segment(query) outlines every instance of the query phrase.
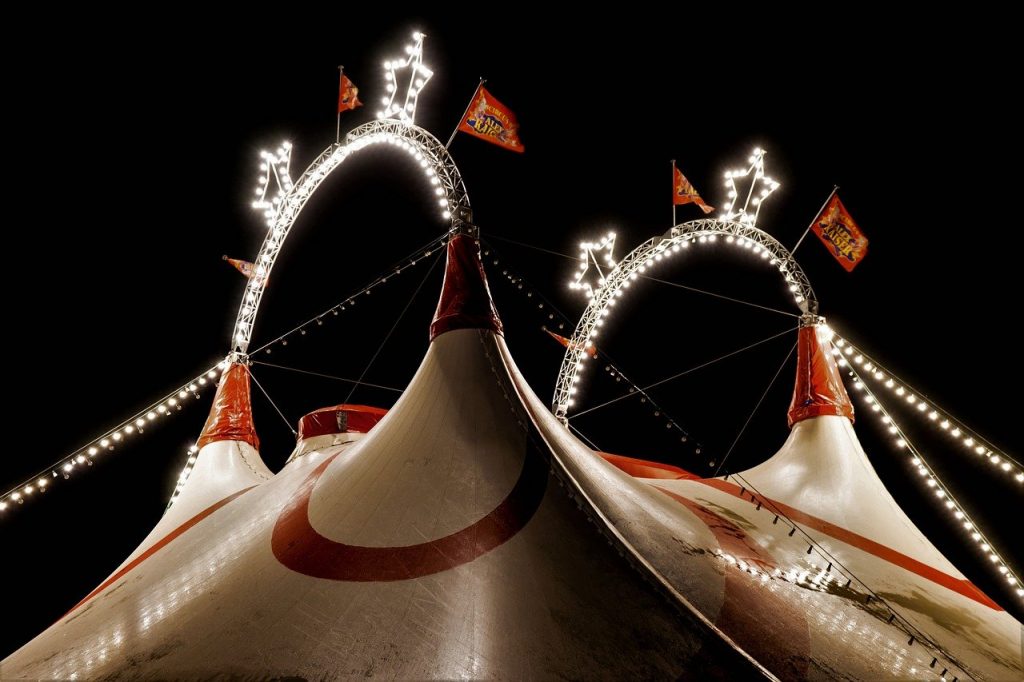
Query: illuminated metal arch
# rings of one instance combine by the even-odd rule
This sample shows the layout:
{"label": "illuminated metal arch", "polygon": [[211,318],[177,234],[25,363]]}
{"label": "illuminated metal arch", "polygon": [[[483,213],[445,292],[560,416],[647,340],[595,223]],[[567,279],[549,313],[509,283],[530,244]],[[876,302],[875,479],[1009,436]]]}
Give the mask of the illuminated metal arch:
{"label": "illuminated metal arch", "polygon": [[247,352],[266,281],[281,249],[302,209],[323,181],[352,154],[368,146],[376,144],[389,144],[410,154],[423,169],[429,182],[435,187],[443,219],[450,220],[452,231],[471,221],[470,205],[467,191],[460,172],[445,147],[429,132],[413,124],[391,119],[370,122],[352,130],[341,144],[333,144],[321,153],[281,199],[280,207],[263,243],[254,265],[254,271],[246,287],[233,330],[232,343],[235,351],[243,354]]}
{"label": "illuminated metal arch", "polygon": [[746,223],[708,219],[701,219],[675,226],[663,235],[649,239],[631,252],[606,275],[606,283],[595,291],[575,330],[559,372],[552,407],[556,416],[565,423],[582,372],[589,357],[586,349],[596,336],[611,308],[627,287],[650,267],[667,258],[687,250],[691,245],[717,241],[720,236],[727,243],[756,252],[778,269],[785,279],[797,305],[802,314],[817,314],[818,304],[808,279],[790,252],[776,239],[759,229]]}

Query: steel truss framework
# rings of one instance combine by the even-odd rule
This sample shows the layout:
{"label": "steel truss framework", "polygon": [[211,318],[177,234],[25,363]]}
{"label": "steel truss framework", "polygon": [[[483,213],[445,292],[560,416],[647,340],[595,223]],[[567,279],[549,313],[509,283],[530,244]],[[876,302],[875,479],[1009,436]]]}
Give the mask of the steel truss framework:
{"label": "steel truss framework", "polygon": [[421,167],[437,193],[442,218],[450,222],[453,232],[472,222],[468,193],[460,172],[447,150],[432,134],[416,125],[391,119],[368,122],[352,130],[343,143],[330,145],[313,161],[282,199],[278,210],[257,257],[253,275],[246,286],[236,319],[232,337],[233,350],[243,355],[247,352],[266,281],[291,230],[303,208],[323,181],[351,155],[370,145],[389,144],[408,153]]}
{"label": "steel truss framework", "polygon": [[566,423],[588,357],[586,348],[592,344],[611,309],[629,286],[655,264],[698,245],[721,240],[738,248],[748,249],[759,254],[777,268],[784,278],[797,306],[802,314],[816,316],[818,307],[814,292],[805,274],[790,252],[773,237],[756,227],[738,222],[709,219],[701,219],[677,225],[662,235],[647,240],[627,255],[605,277],[605,284],[595,291],[576,328],[565,355],[557,380],[552,409],[559,419]]}

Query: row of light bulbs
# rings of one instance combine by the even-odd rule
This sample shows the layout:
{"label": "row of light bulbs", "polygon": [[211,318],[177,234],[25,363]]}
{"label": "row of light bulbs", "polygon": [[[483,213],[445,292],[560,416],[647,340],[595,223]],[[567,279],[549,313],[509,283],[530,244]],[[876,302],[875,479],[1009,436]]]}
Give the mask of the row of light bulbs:
{"label": "row of light bulbs", "polygon": [[[765,150],[756,147],[748,159],[749,167],[745,170],[734,170],[726,171],[724,175],[727,192],[727,199],[723,209],[722,217],[726,220],[738,219],[740,222],[752,225],[755,224],[761,205],[769,195],[779,188],[780,183],[767,176],[764,171],[764,160]],[[743,205],[734,212],[734,208],[740,200],[735,180],[747,178],[751,173],[754,173],[753,183],[760,181],[762,186],[757,195],[754,194],[754,189],[752,185],[747,197],[743,199]],[[757,208],[751,214],[748,209],[751,204]]]}
{"label": "row of light bulbs", "polygon": [[1024,472],[1018,463],[1004,453],[987,445],[986,440],[965,427],[961,422],[932,404],[926,399],[843,338],[834,336],[834,344],[839,350],[838,355],[840,367],[851,363],[861,370],[859,376],[866,377],[879,386],[888,389],[892,395],[913,407],[915,412],[938,430],[957,440],[964,449],[989,463],[993,469],[1010,477],[1018,483],[1024,483]]}
{"label": "row of light bulbs", "polygon": [[364,287],[316,316],[307,320],[290,331],[272,340],[252,353],[263,351],[269,354],[272,350],[272,346],[277,344],[288,345],[288,339],[296,333],[304,336],[310,326],[322,326],[324,318],[329,314],[336,316],[349,308],[354,307],[361,296],[369,296],[375,288],[387,283],[390,279],[400,274],[434,254],[434,249],[444,244],[448,238],[447,233],[426,246],[423,251],[418,252],[401,263],[392,267],[387,273],[377,277]]}
{"label": "row of light bulbs", "polygon": [[[413,43],[405,46],[406,57],[387,60],[383,63],[385,74],[385,87],[388,94],[381,99],[383,109],[378,111],[378,119],[392,118],[411,123],[414,119],[419,94],[433,75],[433,71],[422,62],[424,34],[417,31],[412,34]],[[401,93],[397,76],[398,70],[406,68],[411,70],[410,79],[405,95],[405,100],[401,103],[397,101]]]}
{"label": "row of light bulbs", "polygon": [[[777,567],[769,567],[758,563],[755,558],[751,563],[720,549],[714,553],[731,567],[749,574],[765,584],[773,580],[782,580],[813,591],[826,592],[849,589],[854,581],[868,590],[866,601],[880,603],[889,613],[888,624],[897,627],[910,636],[907,645],[921,644],[933,659],[929,667],[933,668],[943,655],[941,651],[932,650],[933,644],[921,636],[920,631],[904,618],[882,597],[877,595],[865,582],[842,566],[834,566],[835,559],[827,554],[813,538],[802,532],[804,542],[810,542],[806,555],[817,553],[826,566],[819,566],[814,559],[807,559],[807,565],[795,565],[787,570]],[[755,491],[750,493],[750,504],[756,504],[759,511],[762,507],[776,515],[773,525],[783,518],[785,526],[790,528],[787,535],[792,537],[799,528],[796,524],[773,505],[767,504]],[[734,475],[744,486],[743,490],[751,485],[740,476]],[[946,680],[947,667],[940,675],[940,680]],[[741,491],[740,499],[745,499]],[[840,584],[845,580],[845,585]]]}
{"label": "row of light bulbs", "polygon": [[[610,312],[627,288],[650,268],[667,258],[687,250],[693,245],[716,244],[722,233],[710,231],[691,233],[682,239],[676,238],[664,239],[653,247],[646,258],[632,261],[630,273],[619,273],[622,261],[595,286],[590,297],[597,297],[610,282],[618,284],[607,298],[605,306],[600,310],[593,326],[587,334],[586,343],[593,343]],[[724,241],[731,246],[750,251],[777,268],[783,276],[796,303],[801,304],[805,299],[799,286],[784,262],[774,257],[767,248],[752,239],[731,234],[724,234]],[[587,357],[586,353],[577,350],[576,363],[568,392],[569,396],[565,403],[567,408],[575,405],[583,368]]]}
{"label": "row of light bulbs", "polygon": [[[199,391],[216,384],[217,379],[227,367],[227,362],[223,361],[216,366],[194,378],[161,400],[105,434],[95,441],[52,465],[50,475],[43,475],[19,485],[0,498],[0,512],[7,510],[11,504],[21,504],[35,495],[47,490],[52,480],[61,477],[66,479],[82,466],[92,466],[92,460],[104,450],[112,450],[130,437],[143,433],[145,427],[164,416],[169,416],[183,407],[189,395],[199,398]],[[341,303],[275,340],[287,344],[287,337],[296,332],[304,335],[307,327],[315,321],[317,326],[322,325],[322,318],[330,312],[336,315],[348,306],[354,306],[356,297],[369,293],[375,287],[385,283],[392,277],[417,264],[420,259],[412,258],[406,263],[396,266],[388,274],[379,276],[368,285]],[[198,448],[193,445],[189,448],[187,462],[180,475],[168,506],[176,500],[195,463]],[[422,259],[432,255],[436,243],[447,239],[445,234],[421,253]]]}
{"label": "row of light bulbs", "polygon": [[193,444],[188,448],[186,465],[182,469],[176,482],[176,485],[167,505],[167,509],[172,506],[180,495],[195,465],[199,449],[198,445]]}
{"label": "row of light bulbs", "polygon": [[216,380],[226,367],[226,361],[199,375],[145,410],[135,415],[89,444],[79,449],[48,467],[49,471],[21,484],[0,497],[0,512],[4,512],[13,504],[20,504],[49,489],[52,482],[61,478],[67,479],[74,473],[92,465],[94,458],[104,451],[112,451],[119,445],[143,433],[146,426],[181,409],[189,396],[199,397],[199,391],[210,385],[216,385]]}
{"label": "row of light bulbs", "polygon": [[264,219],[268,228],[273,228],[282,202],[285,196],[291,191],[293,184],[290,173],[290,166],[292,146],[290,142],[286,141],[275,152],[261,151],[258,181],[254,191],[256,198],[252,203],[252,208],[263,212]]}
{"label": "row of light bulbs", "polygon": [[[612,364],[608,364],[605,369],[609,376],[617,382],[625,381],[630,388],[630,392],[641,396],[641,400],[649,402],[653,410],[653,416],[659,419],[664,418],[666,428],[673,429],[679,432],[681,443],[690,443],[696,455],[701,455],[703,448],[702,443],[692,439],[690,434],[673,418],[659,406],[653,398],[624,374],[618,367]],[[528,289],[524,290],[524,278],[506,269],[501,272],[506,279],[524,293],[527,298],[533,298],[534,292]],[[565,319],[559,312],[560,321],[558,325],[560,330],[564,329]],[[554,320],[555,314],[549,311],[546,316],[549,321]],[[483,256],[490,256],[491,252],[489,248],[483,252]],[[542,311],[545,309],[545,305],[542,301],[537,308]],[[500,263],[495,257],[491,262],[496,266]],[[614,233],[609,233],[608,238],[614,241]],[[586,248],[589,244],[585,242],[581,244],[581,249]],[[713,459],[709,465],[714,466]]]}
{"label": "row of light bulbs", "polygon": [[580,260],[579,269],[574,279],[569,282],[569,289],[582,290],[587,298],[593,298],[595,287],[584,278],[592,263],[596,266],[598,276],[596,289],[601,289],[606,283],[605,275],[601,268],[601,259],[598,258],[597,253],[604,251],[604,264],[609,270],[615,267],[616,263],[614,259],[614,248],[616,236],[613,231],[601,237],[599,241],[593,242],[584,241],[580,243]]}
{"label": "row of light bulbs", "polygon": [[[339,145],[326,161],[308,170],[294,186],[289,179],[279,187],[283,190],[276,196],[277,202],[272,202],[273,214],[267,218],[270,229],[254,265],[254,272],[247,284],[242,311],[242,319],[236,324],[235,341],[241,347],[246,347],[251,337],[253,317],[262,295],[264,285],[294,219],[302,205],[304,199],[330,172],[354,153],[374,144],[386,143],[409,154],[420,167],[438,199],[442,220],[450,220],[455,209],[452,198],[448,196],[445,184],[435,168],[436,160],[420,146],[400,136],[387,132],[378,132],[362,136],[344,145]],[[290,164],[291,144],[284,142],[273,157],[280,164],[281,154],[286,155]]]}
{"label": "row of light bulbs", "polygon": [[1000,554],[973,522],[925,460],[921,453],[910,441],[908,437],[870,389],[866,385],[859,372],[847,361],[845,348],[852,348],[838,336],[834,341],[833,353],[838,359],[838,364],[842,367],[848,367],[847,374],[852,377],[854,392],[864,400],[892,437],[894,445],[899,449],[908,451],[908,462],[920,476],[924,483],[942,503],[944,507],[964,529],[993,566],[997,570],[1019,597],[1024,598],[1024,586],[1014,571],[1008,567]]}

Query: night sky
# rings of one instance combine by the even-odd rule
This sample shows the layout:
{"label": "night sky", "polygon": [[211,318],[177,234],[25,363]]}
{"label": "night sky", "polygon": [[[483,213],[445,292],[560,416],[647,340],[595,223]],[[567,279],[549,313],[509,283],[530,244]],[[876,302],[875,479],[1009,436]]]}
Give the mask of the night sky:
{"label": "night sky", "polygon": [[[488,274],[513,356],[539,396],[549,401],[562,352],[540,328],[542,324],[569,334],[585,303],[565,285],[576,262],[540,249],[575,256],[579,240],[616,230],[617,256],[670,227],[670,164],[672,157],[712,206],[724,201],[722,171],[743,165],[754,145],[768,149],[767,171],[783,184],[762,210],[759,226],[791,248],[834,186],[871,241],[869,257],[849,275],[811,235],[797,253],[830,323],[891,371],[1020,460],[1018,339],[1006,329],[1021,295],[1014,201],[1020,181],[1017,114],[1001,101],[1014,62],[967,27],[947,41],[949,27],[920,31],[885,20],[871,30],[838,21],[815,33],[735,37],[720,21],[685,16],[557,24],[511,13],[471,28],[425,17],[373,22],[324,17],[303,48],[284,47],[269,34],[215,27],[127,34],[110,32],[43,42],[68,68],[56,75],[26,63],[12,79],[22,107],[16,114],[16,209],[5,277],[9,373],[6,454],[0,467],[0,488],[6,491],[224,357],[244,281],[220,256],[253,259],[265,234],[262,218],[250,208],[260,149],[293,142],[293,177],[334,140],[338,64],[344,64],[367,106],[342,116],[342,131],[371,119],[383,93],[382,60],[398,56],[414,28],[426,32],[426,60],[437,72],[421,98],[416,122],[446,141],[480,78],[518,116],[526,154],[514,154],[461,134],[450,148],[465,180],[485,245]],[[175,414],[45,493],[0,514],[6,607],[0,653],[5,656],[58,618],[113,570],[157,522],[208,412],[210,390]],[[446,230],[429,187],[404,153],[372,148],[351,159],[324,184],[300,218],[275,268],[257,324],[254,348],[339,302]],[[703,475],[724,455],[795,341],[795,332],[653,390],[659,405],[691,434],[686,444],[649,405],[630,398],[572,423],[607,451],[669,462]],[[636,382],[646,385],[797,325],[795,319],[653,283],[632,287],[598,345]],[[422,359],[443,270],[433,254],[340,314],[253,359],[343,377],[359,377],[421,282],[419,291],[366,375],[367,382],[402,388]],[[1024,569],[1018,531],[1023,487],[898,407],[915,442],[1011,564]],[[871,413],[858,403],[857,433],[886,485],[938,547],[991,596],[1024,616],[957,527],[920,486]],[[719,245],[661,267],[657,277],[796,313],[780,278],[758,258]],[[728,459],[733,471],[764,461],[784,442],[795,355],[785,367]],[[256,364],[254,374],[293,425],[303,413],[347,399],[350,385]],[[255,416],[267,465],[276,472],[292,449],[292,434],[254,388]],[[581,409],[623,393],[600,360],[588,378]],[[398,393],[362,386],[349,401],[390,408]],[[679,222],[702,217],[694,206],[682,206]],[[53,84],[43,92],[31,89],[43,77]]]}

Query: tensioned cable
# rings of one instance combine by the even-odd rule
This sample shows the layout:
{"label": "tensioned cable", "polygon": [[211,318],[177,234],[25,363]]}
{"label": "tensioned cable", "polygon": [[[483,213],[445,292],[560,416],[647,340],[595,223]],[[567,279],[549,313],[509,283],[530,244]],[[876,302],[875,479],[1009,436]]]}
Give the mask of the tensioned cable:
{"label": "tensioned cable", "polygon": [[[798,328],[789,328],[774,335],[695,366],[674,375],[639,388],[642,391],[646,391],[721,361],[795,331]],[[639,393],[627,393],[585,410],[575,413],[568,418],[572,419],[602,408],[624,399],[637,395]]]}
{"label": "tensioned cable", "polygon": [[253,381],[257,386],[271,405],[282,419],[286,426],[293,435],[297,435],[297,432],[292,427],[290,423],[276,404],[270,397],[266,390],[265,390],[252,372],[250,367],[248,372],[250,377],[252,377]]}
{"label": "tensioned cable", "polygon": [[[640,278],[676,287],[696,293],[702,294],[740,304],[796,318],[800,318],[800,315],[721,294],[644,275],[637,273]],[[567,259],[582,262],[582,259],[541,247],[536,246],[488,233],[488,236],[503,241]]]}
{"label": "tensioned cable", "polygon": [[[306,320],[290,330],[269,341],[255,350],[250,352],[249,355],[254,355],[264,350],[268,347],[278,342],[309,324],[323,317],[329,312],[342,304],[338,303],[333,305],[314,316]],[[446,243],[450,234],[446,232],[442,235],[434,239],[395,263],[387,272],[394,272],[400,265],[408,263],[407,267],[419,261],[415,256],[426,250],[430,250],[436,245]],[[359,291],[346,297],[343,302],[355,299],[366,291],[384,280],[387,276],[382,275],[377,277]]]}
{"label": "tensioned cable", "polygon": [[798,531],[807,543],[815,548],[822,557],[838,568],[840,573],[851,580],[855,580],[869,593],[870,598],[882,604],[890,613],[894,620],[898,620],[904,627],[905,632],[912,635],[914,639],[928,645],[924,647],[935,657],[935,652],[941,653],[948,661],[973,679],[977,679],[961,666],[952,655],[900,613],[862,579],[784,512],[773,500],[762,493],[741,474],[726,474],[726,480],[731,476],[741,482],[743,486],[751,491],[751,503],[755,499],[771,513],[784,520],[792,529],[791,533]]}
{"label": "tensioned cable", "polygon": [[[332,380],[353,384],[357,383],[356,380],[346,378],[282,365],[261,361],[253,360],[252,364],[309,375]],[[377,384],[366,382],[362,382],[363,386],[381,389],[398,393],[402,393],[403,389]]]}
{"label": "tensioned cable", "polygon": [[569,424],[569,429],[576,433],[579,437],[583,439],[593,450],[598,451],[602,450],[589,438],[578,429],[571,424]]}
{"label": "tensioned cable", "polygon": [[714,473],[716,477],[745,431],[747,427],[768,394],[798,345],[795,341],[792,347],[772,378],[768,386],[763,393],[725,454]]}
{"label": "tensioned cable", "polygon": [[736,303],[799,319],[800,315],[786,311],[735,298],[721,294],[653,277],[640,274],[640,278],[693,292],[702,294]]}
{"label": "tensioned cable", "polygon": [[927,394],[916,388],[879,363],[871,356],[864,352],[861,348],[844,337],[837,334],[847,345],[854,348],[856,353],[863,356],[865,360],[873,364],[878,370],[883,371],[892,379],[911,389],[928,402],[954,424],[972,435],[975,440],[984,445],[989,449],[997,451],[1000,456],[1024,470],[1024,465],[1013,457],[1007,454],[1006,450],[997,446],[975,430],[971,428]]}
{"label": "tensioned cable", "polygon": [[535,250],[567,259],[579,262],[583,262],[580,258],[534,245],[529,244],[497,235],[489,231],[486,236],[495,239]]}
{"label": "tensioned cable", "polygon": [[[618,362],[603,348],[594,346],[599,356],[603,358],[614,375],[624,380],[650,402],[655,411],[662,413],[670,424],[688,440],[694,437],[691,432],[681,426],[679,420],[673,417],[657,403],[653,397],[645,392],[630,379],[621,368]],[[506,265],[505,277],[514,283],[526,284],[532,294],[536,294],[537,298],[564,322],[572,324],[568,317],[523,276],[519,273],[510,276]],[[495,256],[500,256],[496,249],[490,244],[485,241],[483,243],[487,250],[485,256],[493,251]],[[694,445],[698,454],[703,447],[700,442],[695,440]],[[496,266],[498,262],[496,257],[493,261]],[[553,319],[553,315],[549,314],[549,319]]]}
{"label": "tensioned cable", "polygon": [[438,254],[431,266],[428,270],[404,307],[396,320],[374,353],[358,379],[350,390],[344,401],[348,403],[355,390],[361,384],[363,379],[373,364],[410,307],[417,297],[427,280],[439,261],[442,254]]}

